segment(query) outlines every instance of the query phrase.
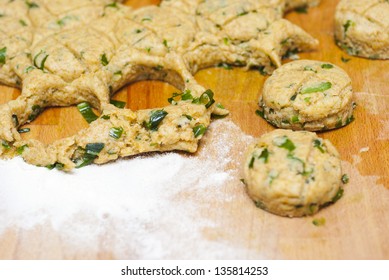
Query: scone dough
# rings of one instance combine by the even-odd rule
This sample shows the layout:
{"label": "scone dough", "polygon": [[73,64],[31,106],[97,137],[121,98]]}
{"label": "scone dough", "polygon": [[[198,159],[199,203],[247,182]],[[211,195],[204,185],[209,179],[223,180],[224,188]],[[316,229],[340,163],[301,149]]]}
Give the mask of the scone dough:
{"label": "scone dough", "polygon": [[[205,1],[162,1],[160,6],[148,6],[135,10],[115,2],[104,0],[36,0],[32,1],[16,0],[0,0],[0,82],[12,86],[21,87],[22,93],[18,98],[0,106],[0,155],[12,156],[18,153],[29,163],[41,166],[61,166],[65,171],[80,166],[80,161],[102,163],[143,152],[177,150],[195,152],[201,139],[210,123],[211,114],[224,115],[229,112],[215,102],[212,92],[202,87],[192,75],[200,69],[225,63],[233,65],[260,68],[265,72],[270,73],[281,64],[281,57],[290,50],[310,50],[319,45],[317,41],[297,26],[282,18],[285,8],[285,0]],[[18,129],[21,125],[31,122],[47,107],[76,105],[86,101],[99,110],[100,118],[92,122],[89,127],[72,136],[47,145],[35,140],[22,141]],[[133,112],[127,109],[119,109],[110,104],[110,97],[119,89],[132,82],[151,79],[167,81],[177,87],[180,92],[172,96],[168,107]]]}
{"label": "scone dough", "polygon": [[338,152],[330,142],[317,137],[315,133],[303,131],[296,131],[277,129],[260,137],[256,142],[249,147],[244,165],[245,182],[249,196],[253,199],[257,207],[278,215],[292,217],[296,217],[314,214],[323,207],[336,201],[343,192],[341,180],[341,163]]}
{"label": "scone dough", "polygon": [[389,1],[385,0],[341,0],[336,8],[335,19],[335,38],[338,45],[350,55],[359,56],[374,59],[389,59]]}
{"label": "scone dough", "polygon": [[330,63],[311,60],[298,60],[286,64],[277,69],[265,82],[262,95],[259,100],[260,110],[266,120],[277,127],[298,130],[318,131],[338,128],[348,124],[353,120],[353,111],[355,104],[353,101],[353,94],[351,80],[347,73],[336,65]]}

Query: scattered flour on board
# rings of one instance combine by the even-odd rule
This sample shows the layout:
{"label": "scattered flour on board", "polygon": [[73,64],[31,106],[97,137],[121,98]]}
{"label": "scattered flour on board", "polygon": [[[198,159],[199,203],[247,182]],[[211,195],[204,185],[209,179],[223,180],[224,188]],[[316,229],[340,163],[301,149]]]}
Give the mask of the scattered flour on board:
{"label": "scattered flour on board", "polygon": [[[243,258],[247,252],[248,248],[240,248],[222,240],[209,240],[202,235],[203,229],[216,226],[216,221],[199,212],[205,213],[217,201],[227,202],[234,200],[234,196],[241,196],[242,192],[224,192],[223,188],[231,181],[239,182],[239,173],[236,168],[240,156],[252,139],[229,120],[221,120],[213,123],[203,142],[199,153],[191,156],[177,153],[154,154],[122,160],[101,166],[92,165],[69,174],[59,171],[27,165],[19,158],[0,162],[0,236],[10,229],[26,232],[48,227],[59,237],[69,256],[74,256],[83,252],[89,252],[86,257],[94,257],[102,248],[110,252],[113,258],[137,258],[141,259],[180,258]],[[43,258],[54,257],[49,252]],[[243,187],[235,182],[235,188]]]}

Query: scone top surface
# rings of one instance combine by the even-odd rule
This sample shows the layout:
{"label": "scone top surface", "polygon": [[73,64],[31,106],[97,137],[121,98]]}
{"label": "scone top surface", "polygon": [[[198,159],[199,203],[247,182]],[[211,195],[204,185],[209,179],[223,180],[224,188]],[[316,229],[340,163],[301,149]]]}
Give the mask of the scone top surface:
{"label": "scone top surface", "polygon": [[352,89],[351,80],[347,73],[339,67],[331,63],[311,60],[299,60],[285,64],[275,71],[272,76],[267,79],[264,85],[262,96],[260,102],[265,118],[274,125],[281,128],[291,128],[297,130],[308,130],[312,131],[325,130],[343,126],[351,121],[353,108],[352,99]]}
{"label": "scone top surface", "polygon": [[331,203],[341,187],[341,164],[337,150],[329,141],[319,138],[316,134],[311,132],[277,129],[272,132],[265,134],[249,147],[244,166],[244,170],[248,193],[257,206],[275,214],[283,216],[295,217],[313,214],[319,210],[321,206]]}
{"label": "scone top surface", "polygon": [[341,0],[336,8],[335,19],[335,37],[338,45],[345,50],[348,54],[358,56],[374,59],[389,59],[389,1],[385,0]]}

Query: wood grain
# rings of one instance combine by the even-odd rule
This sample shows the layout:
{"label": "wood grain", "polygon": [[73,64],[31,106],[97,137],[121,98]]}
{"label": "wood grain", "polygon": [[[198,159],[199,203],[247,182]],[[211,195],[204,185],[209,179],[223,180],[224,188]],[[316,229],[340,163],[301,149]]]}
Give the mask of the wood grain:
{"label": "wood grain", "polygon": [[[255,249],[247,253],[246,258],[256,258],[260,257],[282,259],[389,259],[389,166],[389,94],[387,84],[389,80],[389,61],[363,59],[349,56],[343,52],[334,44],[333,33],[333,14],[338,1],[324,0],[319,7],[309,9],[309,14],[289,13],[286,17],[320,40],[320,48],[315,52],[300,54],[300,57],[331,62],[345,69],[351,77],[358,106],[355,113],[356,120],[347,127],[319,134],[329,140],[338,148],[342,158],[345,171],[350,174],[350,183],[346,186],[345,197],[334,206],[324,210],[319,214],[326,217],[328,226],[320,227],[307,226],[312,218],[292,219],[280,218],[246,205],[250,202],[246,196],[230,205],[223,206],[229,214],[228,218],[215,210],[209,214],[216,219],[224,219],[225,228],[205,230],[205,236],[217,238],[221,236],[231,243],[241,243],[242,247]],[[196,78],[204,87],[213,89],[216,94],[215,98],[231,111],[230,118],[246,133],[256,137],[274,128],[256,115],[257,101],[266,78],[255,71],[247,71],[237,68],[230,70],[213,68],[203,70],[196,74]],[[43,235],[40,227],[33,232],[21,232],[11,228],[0,237],[0,258],[11,259],[24,259],[49,258],[54,259],[91,258],[106,259],[115,258],[108,247],[102,247],[97,254],[80,253],[75,255],[67,253],[66,246],[50,228]],[[45,111],[32,123],[26,126],[31,128],[31,132],[22,136],[26,138],[35,138],[47,143],[73,134],[87,125],[75,108],[52,108]],[[175,89],[164,82],[146,81],[132,84],[118,92],[113,99],[127,101],[127,107],[133,110],[165,106],[167,99]],[[16,98],[19,94],[19,90],[0,86],[0,104]],[[125,2],[135,8],[147,5],[159,3],[155,0],[133,1]],[[351,60],[346,63],[341,61],[342,56]],[[360,152],[364,147],[369,147],[368,152]]]}

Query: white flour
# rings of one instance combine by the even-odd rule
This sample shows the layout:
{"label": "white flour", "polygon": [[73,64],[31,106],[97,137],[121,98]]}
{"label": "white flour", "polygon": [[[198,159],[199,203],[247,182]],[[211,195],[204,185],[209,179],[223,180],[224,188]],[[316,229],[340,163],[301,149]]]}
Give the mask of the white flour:
{"label": "white flour", "polygon": [[[245,144],[250,142],[251,137],[247,136],[230,121],[218,121],[213,123],[199,154],[191,156],[174,153],[159,154],[122,160],[101,166],[93,165],[75,171],[71,174],[27,165],[19,157],[9,161],[0,161],[0,242],[2,242],[1,235],[9,228],[26,232],[48,228],[49,233],[59,237],[63,249],[57,257],[52,251],[40,254],[41,258],[79,257],[94,258],[99,251],[106,251],[114,258],[232,258],[244,256],[245,252],[235,248],[227,242],[207,240],[201,232],[206,228],[213,228],[217,222],[206,216],[208,207],[216,207],[218,203],[232,201],[235,195],[224,191],[228,182],[234,182],[235,188],[241,188],[237,170],[229,170],[235,149],[245,150]],[[239,147],[235,146],[240,140],[244,143]],[[185,247],[192,248],[189,252]],[[238,191],[236,195],[243,195]],[[230,140],[236,137],[235,141]]]}

